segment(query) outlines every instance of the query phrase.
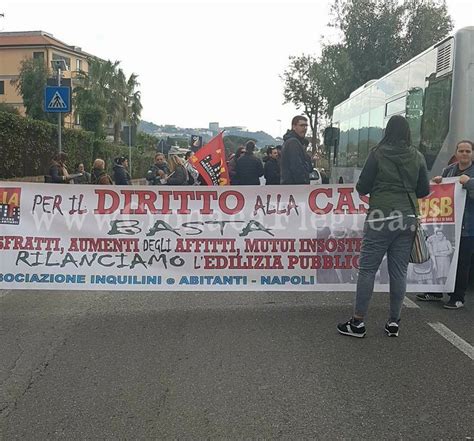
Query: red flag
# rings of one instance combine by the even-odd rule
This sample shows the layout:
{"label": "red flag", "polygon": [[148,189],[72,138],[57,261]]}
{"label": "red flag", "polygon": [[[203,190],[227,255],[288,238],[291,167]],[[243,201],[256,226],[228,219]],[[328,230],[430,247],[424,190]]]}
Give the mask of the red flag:
{"label": "red flag", "polygon": [[203,178],[207,185],[213,186],[216,185],[229,185],[229,178],[228,169],[225,157],[225,149],[223,139],[223,132],[221,132],[195,153],[190,159],[193,166]]}

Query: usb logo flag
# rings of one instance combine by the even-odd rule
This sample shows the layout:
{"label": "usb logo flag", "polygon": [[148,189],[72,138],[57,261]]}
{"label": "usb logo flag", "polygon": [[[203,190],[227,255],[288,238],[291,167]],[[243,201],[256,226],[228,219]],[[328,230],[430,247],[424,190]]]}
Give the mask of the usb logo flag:
{"label": "usb logo flag", "polygon": [[225,149],[223,139],[223,132],[221,132],[193,155],[190,159],[193,166],[203,178],[207,185],[213,186],[220,185],[229,185],[229,177],[225,154]]}

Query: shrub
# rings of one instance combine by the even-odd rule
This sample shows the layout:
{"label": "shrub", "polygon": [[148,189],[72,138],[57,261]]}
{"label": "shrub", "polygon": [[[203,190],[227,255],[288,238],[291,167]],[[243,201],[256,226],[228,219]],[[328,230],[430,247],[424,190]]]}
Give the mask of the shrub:
{"label": "shrub", "polygon": [[[44,175],[48,173],[49,165],[51,159],[57,151],[57,126],[43,121],[35,120],[0,111],[0,158],[0,179],[9,179],[19,177]],[[87,170],[91,169],[94,159],[100,157],[106,161],[109,171],[111,171],[114,157],[121,156],[128,157],[129,153],[128,147],[108,143],[104,140],[96,139],[93,133],[78,129],[70,129],[64,128],[62,132],[62,141],[63,151],[68,154],[68,168],[71,173],[77,163],[83,162]],[[145,176],[147,168],[153,161],[153,152],[148,151],[144,153],[142,148],[132,147],[132,178],[141,178]]]}

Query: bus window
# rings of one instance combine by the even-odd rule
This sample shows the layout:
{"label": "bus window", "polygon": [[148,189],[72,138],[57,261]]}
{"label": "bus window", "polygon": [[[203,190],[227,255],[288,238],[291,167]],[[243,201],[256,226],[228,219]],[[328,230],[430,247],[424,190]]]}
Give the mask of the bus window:
{"label": "bus window", "polygon": [[384,115],[385,109],[385,104],[370,111],[370,117],[369,140],[369,148],[374,146],[381,141],[383,134]]}
{"label": "bus window", "polygon": [[427,164],[430,171],[436,158],[448,133],[452,84],[452,74],[437,78],[434,72],[428,79],[428,86],[425,91],[423,110],[423,115],[421,125],[421,132],[420,151],[424,154]]}
{"label": "bus window", "polygon": [[409,89],[406,101],[406,109],[405,114],[410,128],[412,144],[414,147],[419,148],[421,137],[421,126],[423,111],[423,89],[420,87],[414,87]]}
{"label": "bus window", "polygon": [[350,125],[348,140],[347,157],[347,166],[353,166],[357,165],[358,150],[359,134],[359,121],[360,117],[358,116],[351,118]]}
{"label": "bus window", "polygon": [[349,121],[343,121],[340,125],[340,138],[338,148],[338,154],[336,160],[338,166],[343,166],[343,167],[347,166],[347,147],[348,143],[349,125]]}
{"label": "bus window", "polygon": [[360,118],[359,141],[358,158],[357,162],[357,166],[362,167],[364,164],[368,154],[369,138],[368,140],[369,134],[369,112],[365,112],[367,113],[362,114]]}

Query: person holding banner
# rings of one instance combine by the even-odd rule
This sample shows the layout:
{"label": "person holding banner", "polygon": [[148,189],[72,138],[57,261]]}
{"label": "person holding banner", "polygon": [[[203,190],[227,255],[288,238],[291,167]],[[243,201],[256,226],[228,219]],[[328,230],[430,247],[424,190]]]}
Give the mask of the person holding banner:
{"label": "person holding banner", "polygon": [[146,179],[150,185],[162,185],[167,175],[170,173],[166,159],[163,153],[160,152],[155,155],[154,164],[149,168],[146,175]]}
{"label": "person holding banner", "polygon": [[340,334],[356,337],[366,336],[365,319],[374,288],[375,276],[386,253],[390,285],[390,313],[384,329],[389,337],[398,337],[401,310],[406,291],[407,270],[417,222],[418,210],[418,199],[427,196],[430,190],[426,164],[423,155],[412,146],[409,126],[407,121],[403,116],[395,115],[388,121],[382,141],[370,151],[356,186],[357,191],[363,195],[370,194],[369,207],[365,223],[359,262],[359,268],[353,316],[346,322],[338,324],[337,329]]}
{"label": "person holding banner", "polygon": [[45,182],[50,183],[64,183],[68,184],[71,180],[75,179],[73,175],[72,178],[69,174],[66,166],[67,154],[63,152],[55,154],[51,161],[49,169],[49,176],[45,177]]}
{"label": "person holding banner", "polygon": [[113,182],[110,176],[106,173],[105,168],[105,160],[98,158],[94,160],[91,176],[91,184],[106,185],[113,185]]}
{"label": "person holding banner", "polygon": [[[465,294],[468,287],[471,264],[474,254],[474,185],[473,142],[469,140],[463,140],[457,143],[455,156],[457,161],[443,170],[442,175],[434,177],[432,181],[436,183],[441,183],[444,177],[459,177],[459,182],[467,192],[463,218],[455,285],[454,293],[449,293],[450,298],[448,302],[444,304],[444,308],[449,309],[459,309],[464,307]],[[443,297],[443,293],[424,293],[416,295],[416,299],[422,301],[441,301]]]}

